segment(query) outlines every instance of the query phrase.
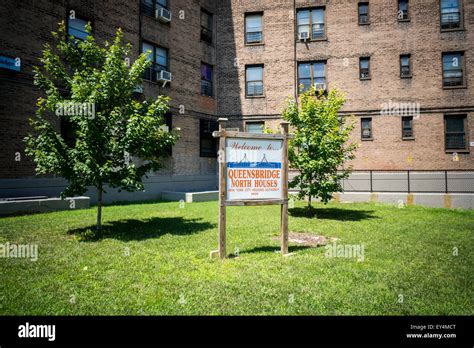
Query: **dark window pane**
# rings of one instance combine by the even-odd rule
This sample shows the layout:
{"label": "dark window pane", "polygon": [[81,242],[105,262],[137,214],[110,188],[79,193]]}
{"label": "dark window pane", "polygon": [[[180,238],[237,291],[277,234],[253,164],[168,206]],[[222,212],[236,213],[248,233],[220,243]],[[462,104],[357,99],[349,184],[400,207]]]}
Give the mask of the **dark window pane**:
{"label": "dark window pane", "polygon": [[369,12],[369,5],[366,3],[362,3],[358,5],[359,17],[359,23],[368,23],[369,21],[368,10]]}
{"label": "dark window pane", "polygon": [[449,132],[464,132],[464,120],[463,118],[459,118],[455,117],[457,118],[447,118],[446,127],[446,131]]}
{"label": "dark window pane", "polygon": [[461,86],[464,84],[463,75],[463,55],[458,53],[454,54],[443,54],[443,86]]}
{"label": "dark window pane", "polygon": [[446,134],[445,135],[445,139],[446,149],[465,149],[467,144],[466,141],[465,120],[465,116],[460,117],[458,116],[446,116],[445,119],[446,128],[445,129]]}
{"label": "dark window pane", "polygon": [[212,32],[213,24],[212,15],[209,14],[203,11],[201,11],[201,40],[211,43],[212,43]]}
{"label": "dark window pane", "polygon": [[402,137],[406,138],[409,137],[413,137],[412,120],[414,119],[410,116],[408,117],[402,117]]}
{"label": "dark window pane", "polygon": [[459,0],[441,0],[441,27],[444,29],[452,29],[459,28],[460,26],[461,13],[460,12]]}
{"label": "dark window pane", "polygon": [[213,131],[218,130],[218,124],[216,121],[204,120],[200,120],[200,157],[217,157],[217,139],[212,136]]}
{"label": "dark window pane", "polygon": [[212,86],[213,81],[212,74],[213,76],[212,70],[212,66],[206,64],[202,64],[201,67],[201,95],[212,96],[213,96],[213,84]]}
{"label": "dark window pane", "polygon": [[157,8],[163,7],[161,8],[167,8],[168,6],[168,0],[156,0],[156,4]]}
{"label": "dark window pane", "polygon": [[71,35],[78,39],[83,40],[88,36],[88,34],[85,29],[85,27],[87,23],[88,22],[82,19],[76,18],[74,19],[69,19],[68,22],[68,35]]}
{"label": "dark window pane", "polygon": [[369,63],[370,59],[368,58],[361,58],[360,61],[360,78],[370,78],[370,74]]}
{"label": "dark window pane", "polygon": [[362,135],[361,133],[362,138],[370,138],[372,137],[371,124],[371,119],[361,119],[361,129]]}
{"label": "dark window pane", "polygon": [[408,0],[399,0],[398,3],[398,18],[399,20],[408,19]]}

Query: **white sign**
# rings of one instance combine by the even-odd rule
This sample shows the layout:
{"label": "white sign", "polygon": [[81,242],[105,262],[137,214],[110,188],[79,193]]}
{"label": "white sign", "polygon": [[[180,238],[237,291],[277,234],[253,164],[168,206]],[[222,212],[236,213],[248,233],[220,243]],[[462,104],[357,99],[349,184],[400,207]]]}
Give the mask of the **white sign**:
{"label": "white sign", "polygon": [[474,142],[470,142],[470,146],[473,147],[474,147]]}
{"label": "white sign", "polygon": [[265,139],[226,138],[226,188],[227,200],[271,199],[279,199],[283,198],[282,185],[283,145],[283,140]]}

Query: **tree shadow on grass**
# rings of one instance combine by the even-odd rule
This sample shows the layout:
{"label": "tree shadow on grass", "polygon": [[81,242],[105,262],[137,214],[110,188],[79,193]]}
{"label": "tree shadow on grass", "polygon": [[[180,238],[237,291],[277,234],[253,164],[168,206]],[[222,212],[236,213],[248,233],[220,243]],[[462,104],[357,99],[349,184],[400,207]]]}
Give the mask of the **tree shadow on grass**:
{"label": "tree shadow on grass", "polygon": [[[275,252],[280,252],[280,246],[260,246],[262,247],[257,247],[247,250],[241,250],[239,254],[253,253],[266,252],[272,252],[277,253]],[[289,253],[307,249],[312,248],[316,248],[311,246],[303,245],[293,245],[288,247],[288,249]],[[230,255],[231,258],[234,255]]]}
{"label": "tree shadow on grass", "polygon": [[289,209],[289,214],[294,217],[314,218],[319,219],[323,219],[345,221],[358,221],[366,219],[370,219],[379,218],[373,215],[374,211],[372,210],[353,210],[349,209],[329,208],[314,208],[310,210],[306,207],[297,207],[295,208]]}
{"label": "tree shadow on grass", "polygon": [[104,223],[101,231],[97,231],[94,225],[76,229],[69,230],[67,233],[78,236],[81,241],[87,241],[92,242],[104,239],[111,238],[123,241],[136,241],[148,239],[158,238],[166,234],[179,235],[188,235],[204,231],[216,227],[216,224],[211,223],[197,219],[185,219],[181,217],[156,217],[142,220],[130,219],[113,221]]}

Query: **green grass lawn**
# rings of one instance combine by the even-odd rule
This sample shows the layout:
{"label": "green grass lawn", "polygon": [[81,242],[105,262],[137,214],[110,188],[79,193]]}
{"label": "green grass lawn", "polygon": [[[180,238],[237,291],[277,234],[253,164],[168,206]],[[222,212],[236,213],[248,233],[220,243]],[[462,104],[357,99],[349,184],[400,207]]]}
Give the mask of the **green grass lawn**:
{"label": "green grass lawn", "polygon": [[[310,315],[474,315],[474,212],[426,208],[412,206],[400,209],[395,206],[375,204],[316,204],[316,217],[310,218],[302,213],[302,201],[291,211],[289,223],[290,232],[303,232],[337,238],[338,245],[358,244],[364,246],[364,259],[361,263],[355,258],[327,258],[325,247],[306,247],[290,244],[291,257],[282,257],[278,252],[279,206],[228,208],[227,248],[230,255],[239,248],[239,256],[222,261],[209,258],[209,251],[217,248],[217,202],[187,204],[181,209],[178,203],[152,202],[148,203],[107,206],[104,210],[105,233],[99,237],[86,229],[95,223],[95,208],[7,218],[0,218],[0,243],[37,244],[39,256],[36,262],[26,259],[0,258],[0,315]],[[458,248],[458,256],[453,255],[454,247]]]}

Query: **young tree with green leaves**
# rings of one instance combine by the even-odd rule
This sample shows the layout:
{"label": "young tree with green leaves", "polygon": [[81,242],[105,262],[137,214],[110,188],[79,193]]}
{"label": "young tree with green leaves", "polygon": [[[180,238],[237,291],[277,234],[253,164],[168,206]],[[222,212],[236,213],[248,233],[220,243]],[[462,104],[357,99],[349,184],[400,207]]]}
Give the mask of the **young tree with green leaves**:
{"label": "young tree with green leaves", "polygon": [[[37,174],[56,174],[66,179],[68,184],[61,197],[84,194],[90,185],[97,190],[98,203],[96,228],[101,230],[101,217],[105,184],[112,188],[130,191],[143,190],[142,178],[148,173],[159,169],[171,146],[177,141],[178,136],[175,131],[168,131],[165,126],[164,116],[168,109],[169,98],[160,95],[157,99],[140,102],[134,98],[134,87],[141,85],[143,73],[150,63],[143,53],[131,65],[129,56],[131,44],[122,44],[122,30],[118,29],[113,42],[100,46],[93,38],[90,23],[85,27],[89,35],[83,41],[67,35],[64,23],[60,23],[58,32],[53,32],[54,46],[46,44],[40,59],[41,67],[35,67],[34,83],[45,93],[43,97],[38,98],[36,116],[30,121],[35,132],[26,137],[26,154],[33,157]],[[66,141],[56,129],[57,117],[66,117],[72,132],[72,141]]]}
{"label": "young tree with green leaves", "polygon": [[317,92],[313,89],[300,93],[297,104],[294,100],[289,100],[287,105],[283,112],[283,118],[290,122],[295,137],[289,142],[289,155],[290,167],[299,172],[289,184],[289,188],[299,188],[298,198],[308,198],[308,212],[312,214],[312,198],[320,198],[325,204],[331,199],[334,192],[342,191],[341,179],[348,177],[351,168],[344,168],[344,163],[348,160],[353,159],[356,145],[347,143],[354,125],[339,117],[339,111],[345,101],[345,97],[340,91],[333,89],[326,94]]}

